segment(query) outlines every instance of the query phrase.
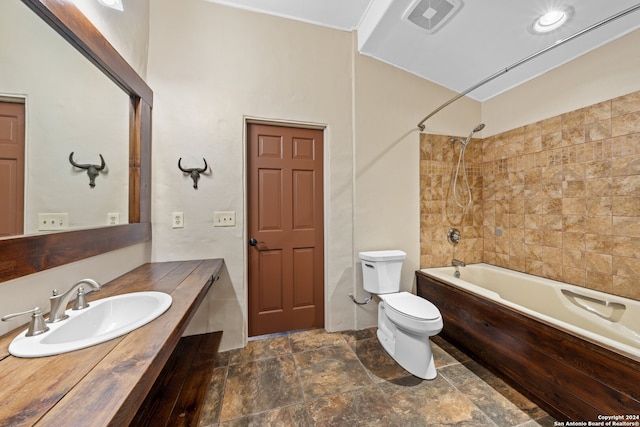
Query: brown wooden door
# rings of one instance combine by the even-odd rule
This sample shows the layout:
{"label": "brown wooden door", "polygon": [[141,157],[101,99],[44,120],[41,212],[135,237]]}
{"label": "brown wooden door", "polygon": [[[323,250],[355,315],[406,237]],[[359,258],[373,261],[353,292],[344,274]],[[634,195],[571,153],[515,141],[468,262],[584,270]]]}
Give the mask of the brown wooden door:
{"label": "brown wooden door", "polygon": [[247,172],[248,190],[248,215],[249,249],[249,336],[253,336],[299,329],[324,326],[323,161],[323,130],[292,128],[268,125],[248,124]]}
{"label": "brown wooden door", "polygon": [[24,145],[25,125],[25,113],[24,104],[7,102],[0,102],[0,237],[24,234],[23,224],[24,210],[24,163],[25,149]]}

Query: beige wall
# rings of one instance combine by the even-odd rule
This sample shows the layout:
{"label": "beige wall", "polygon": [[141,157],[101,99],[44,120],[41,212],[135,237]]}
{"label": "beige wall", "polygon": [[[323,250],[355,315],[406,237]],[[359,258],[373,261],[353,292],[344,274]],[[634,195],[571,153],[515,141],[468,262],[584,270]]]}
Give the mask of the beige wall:
{"label": "beige wall", "polygon": [[[246,117],[307,123],[325,126],[325,188],[327,329],[336,330],[353,328],[353,310],[347,297],[353,286],[352,236],[353,232],[353,175],[351,34],[293,21],[244,11],[197,0],[176,1],[160,0],[152,3],[149,69],[149,82],[155,93],[154,117],[153,180],[153,260],[168,260],[219,257],[225,259],[228,275],[215,285],[209,300],[209,317],[198,315],[206,320],[203,329],[224,330],[222,349],[244,346],[247,334],[247,243],[245,209],[245,121]],[[204,156],[211,167],[211,174],[201,178],[198,191],[193,189],[191,181],[178,170],[177,161],[181,156],[186,165],[201,164]],[[236,211],[236,227],[213,228],[214,210]],[[185,228],[171,230],[170,219],[173,211],[184,212]]]}
{"label": "beige wall", "polygon": [[489,136],[555,116],[633,92],[640,89],[640,55],[638,49],[640,45],[640,29],[631,33],[528,82],[482,103],[482,120],[488,125],[483,132],[484,137]]}
{"label": "beige wall", "polygon": [[146,78],[148,45],[149,45],[149,16],[150,0],[123,0],[124,12],[105,7],[96,0],[73,0],[73,2],[107,39],[142,78]]}
{"label": "beige wall", "polygon": [[[397,249],[405,251],[407,256],[402,269],[401,290],[409,291],[413,290],[415,271],[420,265],[420,187],[420,133],[416,126],[419,120],[446,100],[453,97],[455,93],[384,63],[356,53],[355,58],[355,216],[354,220],[355,234],[354,246],[356,275],[356,297],[362,301],[367,295],[362,288],[361,265],[357,256],[358,251]],[[480,103],[466,98],[426,122],[427,131],[441,130],[459,134],[479,121]],[[356,329],[373,326],[377,323],[377,304],[356,307]]]}
{"label": "beige wall", "polygon": [[[149,82],[155,92],[154,123],[154,221],[153,260],[224,257],[228,274],[214,289],[203,312],[198,314],[202,329],[224,329],[222,349],[241,347],[246,339],[247,296],[244,163],[245,159],[245,117],[313,123],[325,125],[326,329],[342,330],[375,326],[375,304],[362,308],[354,306],[347,294],[363,295],[357,251],[396,247],[410,254],[403,271],[403,288],[411,289],[419,258],[418,141],[417,122],[432,109],[452,96],[451,92],[412,75],[355,53],[355,34],[193,0],[178,3],[166,0],[152,2],[149,73]],[[465,100],[426,126],[430,128],[460,134],[480,119],[479,103]],[[175,166],[179,156],[193,164],[206,157],[212,168],[212,174],[202,178],[197,192]],[[213,228],[212,219],[213,210],[231,210],[238,214],[235,228]],[[185,229],[173,230],[170,226],[170,213],[184,211]]]}

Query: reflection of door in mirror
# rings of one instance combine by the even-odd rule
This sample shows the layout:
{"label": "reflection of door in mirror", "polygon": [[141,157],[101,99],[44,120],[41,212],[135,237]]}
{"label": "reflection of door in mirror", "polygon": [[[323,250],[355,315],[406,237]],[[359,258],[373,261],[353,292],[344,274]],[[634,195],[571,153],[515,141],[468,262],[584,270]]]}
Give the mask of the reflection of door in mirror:
{"label": "reflection of door in mirror", "polygon": [[24,212],[23,208],[24,186],[24,158],[25,112],[23,103],[6,102],[0,101],[0,237],[10,236],[23,234],[23,220]]}

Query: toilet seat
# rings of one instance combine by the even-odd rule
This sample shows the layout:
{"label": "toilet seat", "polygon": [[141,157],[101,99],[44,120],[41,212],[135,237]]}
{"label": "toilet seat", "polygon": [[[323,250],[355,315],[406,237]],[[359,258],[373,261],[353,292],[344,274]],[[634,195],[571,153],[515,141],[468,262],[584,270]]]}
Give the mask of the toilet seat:
{"label": "toilet seat", "polygon": [[392,309],[398,313],[416,320],[422,321],[435,320],[442,316],[436,306],[427,300],[408,292],[400,292],[398,293],[380,295],[380,298],[384,301],[388,308]]}

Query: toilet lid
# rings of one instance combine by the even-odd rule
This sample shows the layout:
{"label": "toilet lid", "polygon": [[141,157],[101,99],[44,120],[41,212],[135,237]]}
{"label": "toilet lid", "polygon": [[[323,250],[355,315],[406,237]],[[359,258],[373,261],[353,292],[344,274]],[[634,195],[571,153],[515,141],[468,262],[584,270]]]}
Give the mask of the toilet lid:
{"label": "toilet lid", "polygon": [[406,315],[419,319],[426,320],[433,320],[439,318],[441,315],[436,306],[427,300],[408,292],[401,292],[397,293],[384,295],[384,301],[386,305],[395,310]]}

